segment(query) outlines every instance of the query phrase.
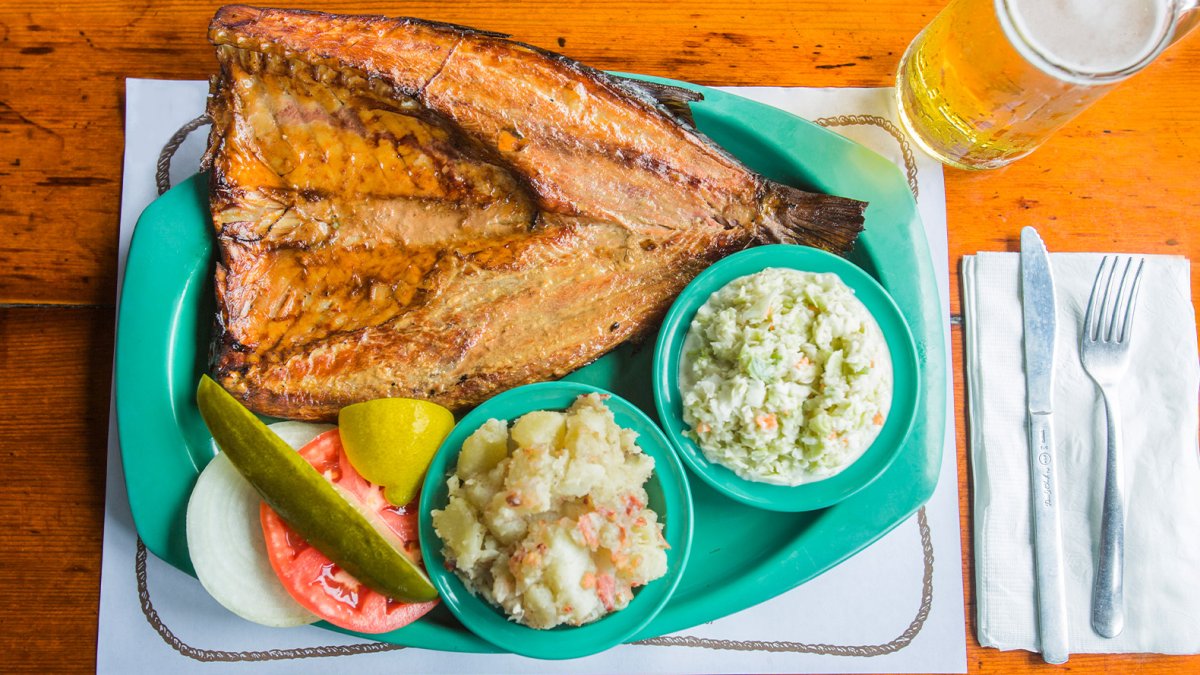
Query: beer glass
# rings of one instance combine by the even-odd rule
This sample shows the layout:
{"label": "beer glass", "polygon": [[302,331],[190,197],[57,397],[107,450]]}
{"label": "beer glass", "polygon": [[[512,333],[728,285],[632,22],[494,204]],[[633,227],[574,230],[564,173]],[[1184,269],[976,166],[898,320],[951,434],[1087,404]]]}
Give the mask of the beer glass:
{"label": "beer glass", "polygon": [[1200,18],[1196,0],[954,0],[917,36],[903,56],[898,72],[896,92],[900,121],[918,145],[945,164],[965,169],[998,168],[1029,154],[1058,129],[1124,79],[1144,68]]}

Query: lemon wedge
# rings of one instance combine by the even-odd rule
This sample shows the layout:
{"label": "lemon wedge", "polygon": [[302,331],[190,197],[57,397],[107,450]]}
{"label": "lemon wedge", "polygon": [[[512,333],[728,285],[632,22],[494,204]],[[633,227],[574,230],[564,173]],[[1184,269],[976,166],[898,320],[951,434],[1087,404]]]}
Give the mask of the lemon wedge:
{"label": "lemon wedge", "polygon": [[438,447],[454,426],[454,419],[449,410],[431,402],[402,398],[389,398],[368,401],[347,406],[340,411],[338,421],[341,440],[351,464],[368,481],[384,487],[384,495],[391,504],[400,507],[410,502],[417,493],[423,477]]}

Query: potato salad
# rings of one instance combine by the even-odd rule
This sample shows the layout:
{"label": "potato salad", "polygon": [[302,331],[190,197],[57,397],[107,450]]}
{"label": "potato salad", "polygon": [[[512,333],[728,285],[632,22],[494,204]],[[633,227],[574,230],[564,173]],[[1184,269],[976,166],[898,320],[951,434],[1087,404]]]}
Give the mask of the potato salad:
{"label": "potato salad", "polygon": [[467,588],[504,610],[510,620],[545,630],[562,624],[582,625],[628,605],[636,588],[664,575],[667,570],[666,544],[656,512],[647,507],[645,484],[654,470],[654,461],[637,446],[637,433],[618,426],[600,394],[581,395],[566,412],[538,411],[521,416],[509,427],[503,420],[491,419],[465,440],[454,475],[448,479],[449,499],[446,509],[432,512],[434,528],[443,542],[443,555]]}

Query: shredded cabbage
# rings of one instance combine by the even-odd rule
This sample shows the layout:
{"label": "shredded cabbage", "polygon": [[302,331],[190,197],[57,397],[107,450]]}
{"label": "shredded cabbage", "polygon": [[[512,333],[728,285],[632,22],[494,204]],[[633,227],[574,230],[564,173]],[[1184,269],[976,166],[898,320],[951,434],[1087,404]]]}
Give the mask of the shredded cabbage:
{"label": "shredded cabbage", "polygon": [[712,295],[696,314],[686,338],[680,372],[684,420],[692,428],[688,433],[709,460],[726,466],[745,479],[793,486],[835,475],[863,454],[880,432],[890,406],[892,385],[891,358],[877,322],[836,274],[820,274],[772,267],[756,274],[736,279]]}

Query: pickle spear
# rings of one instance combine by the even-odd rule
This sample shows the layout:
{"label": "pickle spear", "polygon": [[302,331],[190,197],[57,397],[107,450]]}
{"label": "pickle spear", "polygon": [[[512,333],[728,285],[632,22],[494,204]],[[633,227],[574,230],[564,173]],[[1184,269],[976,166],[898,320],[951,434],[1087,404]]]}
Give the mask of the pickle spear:
{"label": "pickle spear", "polygon": [[203,376],[197,390],[197,402],[202,416],[219,447],[271,508],[311,545],[366,586],[393,599],[408,602],[423,602],[437,598],[437,592],[422,569],[399,550],[372,526],[364,515],[354,508],[313,468],[239,402],[208,376]]}

